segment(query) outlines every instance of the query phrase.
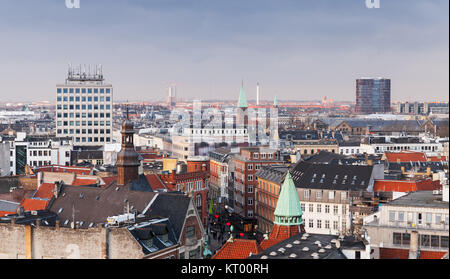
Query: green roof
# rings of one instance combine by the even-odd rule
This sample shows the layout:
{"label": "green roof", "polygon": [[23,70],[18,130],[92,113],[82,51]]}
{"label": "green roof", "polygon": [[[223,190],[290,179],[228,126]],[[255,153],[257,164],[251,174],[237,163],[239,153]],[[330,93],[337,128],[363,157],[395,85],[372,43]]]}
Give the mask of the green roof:
{"label": "green roof", "polygon": [[274,223],[280,225],[298,225],[303,224],[302,216],[303,214],[295,185],[293,180],[288,170],[288,172],[282,185],[276,208],[274,213],[275,217]]}
{"label": "green roof", "polygon": [[240,91],[240,93],[238,103],[238,108],[246,108],[248,107],[245,93],[243,86],[242,84]]}

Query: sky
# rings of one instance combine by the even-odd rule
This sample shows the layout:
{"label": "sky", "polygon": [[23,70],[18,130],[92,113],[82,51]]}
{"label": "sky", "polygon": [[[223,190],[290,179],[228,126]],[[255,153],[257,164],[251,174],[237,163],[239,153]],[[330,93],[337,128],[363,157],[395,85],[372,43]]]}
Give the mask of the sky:
{"label": "sky", "polygon": [[114,86],[114,100],[147,101],[165,100],[169,82],[177,85],[177,96],[186,99],[209,99],[228,100],[237,99],[242,80],[249,100],[255,99],[257,82],[259,82],[261,99],[272,100],[276,94],[278,100],[319,100],[323,96],[340,101],[355,101],[355,80],[360,77],[383,77],[391,79],[391,101],[448,101],[449,87],[449,0],[380,0],[380,8],[368,9],[364,0],[80,0],[80,9],[67,9],[64,0],[0,0],[0,101],[56,101],[56,85],[65,81],[69,64],[102,64],[106,81]]}

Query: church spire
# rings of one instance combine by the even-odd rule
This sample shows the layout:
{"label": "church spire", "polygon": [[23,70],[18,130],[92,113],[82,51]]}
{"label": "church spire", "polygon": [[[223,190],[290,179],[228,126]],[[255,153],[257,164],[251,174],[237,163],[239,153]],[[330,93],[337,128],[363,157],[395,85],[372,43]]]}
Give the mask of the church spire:
{"label": "church spire", "polygon": [[278,225],[283,226],[302,225],[303,223],[302,216],[303,214],[298,196],[294,182],[291,176],[289,171],[288,171],[282,186],[274,214],[275,218],[274,223]]}
{"label": "church spire", "polygon": [[248,108],[247,101],[244,89],[243,82],[242,80],[242,82],[238,103],[238,108]]}

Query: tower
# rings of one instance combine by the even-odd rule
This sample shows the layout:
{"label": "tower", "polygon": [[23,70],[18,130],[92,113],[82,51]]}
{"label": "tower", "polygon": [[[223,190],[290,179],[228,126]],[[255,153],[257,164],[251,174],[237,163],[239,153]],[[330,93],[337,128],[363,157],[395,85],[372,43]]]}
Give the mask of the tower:
{"label": "tower", "polygon": [[246,129],[248,125],[248,118],[247,107],[248,109],[247,101],[243,85],[243,81],[242,83],[239,98],[237,106],[237,126]]}
{"label": "tower", "polygon": [[269,239],[285,239],[297,234],[305,232],[303,219],[302,218],[303,213],[294,182],[291,176],[289,171],[288,171],[283,182],[277,204],[274,214],[275,219],[274,222],[274,226],[270,235]]}
{"label": "tower", "polygon": [[260,100],[259,89],[259,83],[257,83],[256,92],[256,105],[258,106],[260,105],[259,100]]}
{"label": "tower", "polygon": [[126,119],[122,124],[122,128],[121,132],[122,136],[122,140],[121,151],[118,153],[116,166],[117,166],[118,177],[117,184],[120,185],[125,185],[138,178],[139,173],[138,169],[140,165],[139,158],[139,154],[135,151],[133,139],[134,134],[134,130],[133,123],[129,120],[128,113],[128,104],[127,106],[127,115]]}

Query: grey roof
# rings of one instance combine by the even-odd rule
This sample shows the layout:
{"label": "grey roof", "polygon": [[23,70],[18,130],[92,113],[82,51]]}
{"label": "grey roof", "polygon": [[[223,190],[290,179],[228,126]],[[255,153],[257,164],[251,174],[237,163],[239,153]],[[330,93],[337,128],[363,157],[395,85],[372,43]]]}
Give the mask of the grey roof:
{"label": "grey roof", "polygon": [[[313,259],[313,254],[316,253],[320,259],[346,259],[346,258],[340,249],[336,248],[335,243],[330,242],[337,237],[332,235],[310,234],[306,239],[302,239],[303,234],[297,234],[287,239],[268,248],[259,254],[250,256],[249,259],[259,259],[263,258],[272,259]],[[306,246],[309,251],[303,251]],[[315,243],[320,242],[320,247]]]}
{"label": "grey roof", "polygon": [[325,164],[311,164],[307,162],[300,162],[295,165],[291,172],[295,185],[299,188],[322,189],[347,190],[357,191],[360,190],[367,190],[372,174],[373,166],[347,165]]}
{"label": "grey roof", "polygon": [[318,153],[312,155],[305,159],[308,163],[330,163],[334,160],[337,160],[349,158],[347,156],[330,152],[322,150]]}
{"label": "grey roof", "polygon": [[419,191],[415,192],[408,193],[408,194],[397,199],[393,200],[386,204],[387,205],[397,206],[418,207],[444,208],[449,208],[449,202],[442,201],[442,194],[433,194],[433,191]]}
{"label": "grey roof", "polygon": [[9,193],[10,193],[10,189],[13,187],[17,187],[19,186],[18,177],[0,177],[0,194]]}
{"label": "grey roof", "polygon": [[0,211],[2,211],[15,212],[17,208],[19,205],[19,203],[4,200],[0,200]]}
{"label": "grey roof", "polygon": [[261,168],[256,174],[257,177],[262,179],[271,181],[281,185],[287,172],[289,169],[287,166],[283,165],[271,165],[267,166],[262,166]]}

